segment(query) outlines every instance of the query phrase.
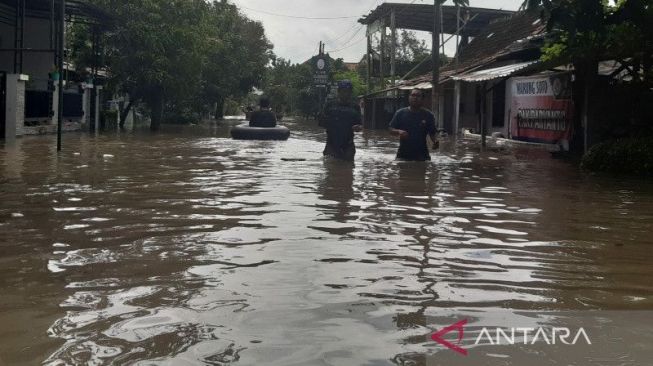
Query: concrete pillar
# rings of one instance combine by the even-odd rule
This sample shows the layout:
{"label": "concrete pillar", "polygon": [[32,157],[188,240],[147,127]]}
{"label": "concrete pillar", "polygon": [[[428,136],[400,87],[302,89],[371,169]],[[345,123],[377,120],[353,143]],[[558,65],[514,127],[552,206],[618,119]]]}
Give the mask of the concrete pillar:
{"label": "concrete pillar", "polygon": [[94,121],[95,133],[99,133],[100,113],[100,96],[101,90],[104,88],[101,86],[95,86],[96,91],[95,100],[95,112]]}
{"label": "concrete pillar", "polygon": [[56,126],[57,124],[57,119],[59,107],[59,94],[58,92],[59,88],[59,84],[57,80],[55,80],[54,83],[52,91],[52,104],[51,119],[50,124]]}
{"label": "concrete pillar", "polygon": [[25,84],[29,79],[28,75],[18,74],[6,74],[6,97],[5,120],[5,138],[9,141],[13,140],[18,136],[22,136],[24,132],[25,104]]}
{"label": "concrete pillar", "polygon": [[[132,129],[133,128],[134,120],[134,107],[133,105],[131,109],[129,112],[126,117],[125,122],[125,127],[128,128]],[[127,108],[125,107],[130,103],[131,99],[130,95],[127,92],[124,97],[124,104],[123,108]],[[118,116],[118,121],[119,123],[120,116]]]}
{"label": "concrete pillar", "polygon": [[83,114],[82,122],[83,124],[82,129],[86,131],[90,131],[91,127],[92,116],[91,105],[91,92],[94,85],[85,83],[81,86],[83,87],[82,102]]}

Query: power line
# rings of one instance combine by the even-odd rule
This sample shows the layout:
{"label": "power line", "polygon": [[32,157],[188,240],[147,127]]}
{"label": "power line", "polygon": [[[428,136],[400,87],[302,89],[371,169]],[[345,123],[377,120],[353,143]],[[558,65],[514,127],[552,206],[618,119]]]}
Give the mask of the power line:
{"label": "power line", "polygon": [[[346,42],[344,42],[342,47],[335,50],[331,50],[328,52],[334,53],[350,48],[360,43],[367,38],[365,37],[363,38],[358,40],[351,44],[347,45],[360,31],[364,25],[361,25],[361,26],[351,38]],[[401,14],[407,10],[407,7],[396,12],[396,16],[397,15]],[[413,0],[407,5],[411,5],[418,1],[419,0]],[[385,14],[382,16],[386,16],[391,13],[391,9]]]}
{"label": "power line", "polygon": [[366,40],[366,37],[364,37],[350,44],[339,49],[328,51],[331,53],[335,53],[352,47]]}
{"label": "power line", "polygon": [[358,16],[350,16],[328,17],[311,17],[299,16],[284,14],[275,13],[263,10],[254,9],[240,5],[237,5],[241,8],[246,9],[252,11],[274,16],[289,18],[297,19],[318,20],[330,20],[349,19],[358,18]]}
{"label": "power line", "polygon": [[[355,29],[358,24],[359,24],[357,19],[354,23],[347,31],[332,39],[328,39],[330,40],[328,41],[335,42],[347,35],[350,32]],[[372,0],[372,2],[366,8],[371,10],[369,6],[374,6],[372,9],[376,8],[380,4],[382,0]]]}
{"label": "power line", "polygon": [[[350,43],[360,32],[363,28],[363,25],[361,25],[353,35],[352,33],[352,36],[340,45],[341,48],[344,47]],[[331,50],[330,52],[332,52]]]}

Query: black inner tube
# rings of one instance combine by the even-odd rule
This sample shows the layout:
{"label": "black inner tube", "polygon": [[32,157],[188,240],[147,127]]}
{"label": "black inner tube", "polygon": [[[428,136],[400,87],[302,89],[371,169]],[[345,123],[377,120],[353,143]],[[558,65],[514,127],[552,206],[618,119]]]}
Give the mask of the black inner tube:
{"label": "black inner tube", "polygon": [[231,129],[231,135],[234,139],[245,140],[287,140],[290,135],[290,131],[286,126],[266,127],[251,127],[247,124],[242,124]]}

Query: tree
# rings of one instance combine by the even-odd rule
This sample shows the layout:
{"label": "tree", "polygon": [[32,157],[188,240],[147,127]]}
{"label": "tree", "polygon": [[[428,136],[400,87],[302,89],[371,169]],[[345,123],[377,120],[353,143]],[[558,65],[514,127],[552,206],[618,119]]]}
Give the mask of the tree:
{"label": "tree", "polygon": [[217,41],[214,47],[209,50],[208,62],[203,70],[203,98],[206,103],[215,104],[215,117],[220,118],[223,114],[223,105],[227,97],[239,99],[248,94],[253,88],[262,86],[266,68],[273,56],[272,51],[272,46],[265,36],[263,27],[261,23],[252,21],[240,14],[237,7],[225,1],[220,2],[214,1],[210,10],[210,23],[209,36]]}
{"label": "tree", "polygon": [[293,64],[289,61],[282,58],[275,58],[267,70],[263,89],[266,94],[271,98],[271,102],[274,109],[283,112],[291,112],[298,109],[305,114],[309,114],[306,109],[308,105],[307,101],[311,97],[305,91],[312,86],[313,79],[311,67],[307,64]]}
{"label": "tree", "polygon": [[639,88],[642,93],[653,87],[653,8],[647,0],[619,0],[613,4],[606,0],[526,0],[521,6],[529,11],[539,11],[548,24],[549,40],[543,50],[543,60],[556,64],[573,64],[578,84],[582,86],[575,96],[585,120],[592,120],[594,108],[590,94],[595,88],[598,80],[598,63],[607,60],[617,60],[623,65],[621,71],[629,72],[633,81],[632,87]]}
{"label": "tree", "polygon": [[[397,79],[407,75],[412,71],[414,73],[417,66],[421,66],[417,69],[425,72],[432,69],[432,65],[431,50],[424,40],[419,40],[414,31],[401,30],[396,38],[395,48],[395,74]],[[367,58],[363,57],[357,69],[357,73],[362,80],[366,80],[368,67],[367,62]],[[387,54],[383,61],[386,78],[382,84],[375,87],[380,90],[386,87],[386,81],[389,80],[388,74],[388,70],[391,60],[391,55]],[[391,37],[385,37],[385,50],[393,50]],[[440,66],[444,66],[450,60],[445,54],[440,54]],[[374,63],[374,73],[378,76],[379,70],[379,64],[377,59]]]}
{"label": "tree", "polygon": [[[143,102],[149,108],[152,130],[158,128],[165,114],[180,119],[197,118],[212,108],[217,117],[221,116],[225,98],[245,96],[254,86],[261,86],[266,65],[270,60],[272,47],[265,36],[262,25],[243,16],[236,7],[227,1],[181,0],[93,0],[116,18],[115,28],[108,32],[106,39],[107,64],[110,76],[110,84],[130,95],[130,101],[121,114],[121,128],[128,111],[137,103]],[[81,39],[73,45],[82,60],[85,41]]]}
{"label": "tree", "polygon": [[206,60],[204,52],[209,46],[210,41],[203,36],[205,21],[205,15],[208,5],[203,0],[173,0],[167,1],[145,0],[99,0],[103,6],[119,20],[116,29],[107,36],[107,54],[112,80],[117,83],[131,96],[130,104],[141,100],[149,107],[151,118],[151,129],[158,129],[162,119],[166,100],[174,100],[192,94],[200,81],[199,71]]}
{"label": "tree", "polygon": [[352,82],[353,90],[353,96],[357,96],[364,95],[366,91],[366,87],[365,82],[361,79],[359,74],[355,71],[344,71],[336,73],[334,77],[336,81],[341,80],[349,80]]}

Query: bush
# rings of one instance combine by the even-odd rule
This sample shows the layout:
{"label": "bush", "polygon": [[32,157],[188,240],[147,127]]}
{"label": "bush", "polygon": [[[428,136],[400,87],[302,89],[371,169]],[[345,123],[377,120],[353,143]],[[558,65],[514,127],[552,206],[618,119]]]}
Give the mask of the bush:
{"label": "bush", "polygon": [[117,126],[119,118],[118,113],[118,111],[114,110],[103,110],[100,114],[100,130],[104,130],[108,128],[114,128]]}
{"label": "bush", "polygon": [[604,172],[614,174],[618,174],[642,176],[653,176],[653,137],[648,137],[644,138],[634,138],[614,140],[601,143],[593,146],[583,158],[581,163],[581,167],[586,170],[596,172]]}

